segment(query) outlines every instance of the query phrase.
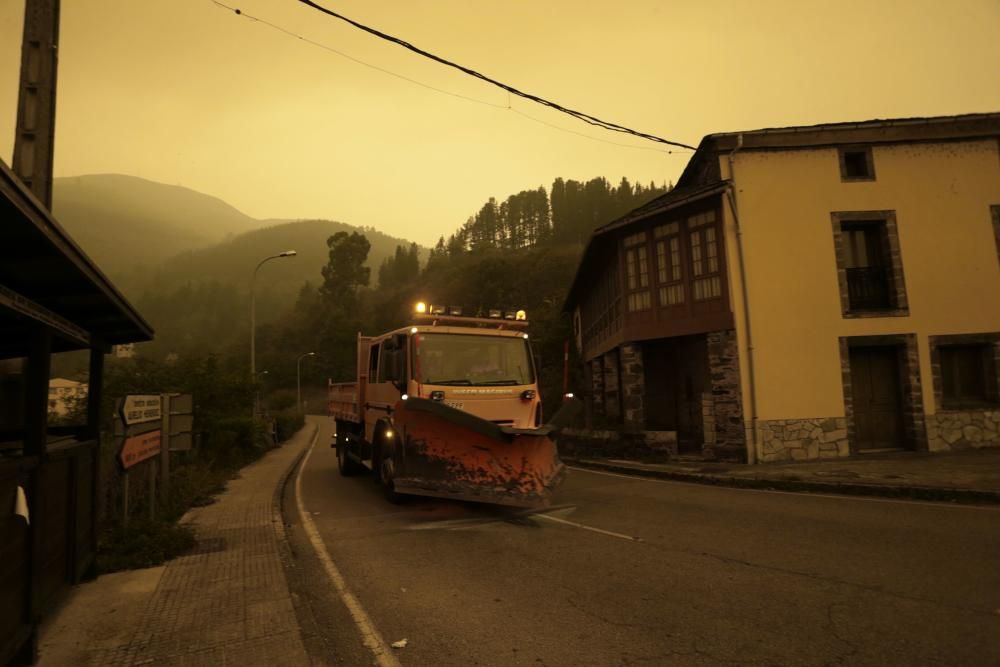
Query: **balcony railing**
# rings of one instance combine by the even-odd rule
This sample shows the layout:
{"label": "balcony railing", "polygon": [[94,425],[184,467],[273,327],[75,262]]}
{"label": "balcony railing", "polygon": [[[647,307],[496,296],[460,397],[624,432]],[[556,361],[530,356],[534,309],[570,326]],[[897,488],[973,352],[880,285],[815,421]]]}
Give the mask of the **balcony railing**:
{"label": "balcony railing", "polygon": [[892,308],[892,301],[889,288],[889,271],[884,267],[862,267],[846,269],[850,310],[884,310]]}

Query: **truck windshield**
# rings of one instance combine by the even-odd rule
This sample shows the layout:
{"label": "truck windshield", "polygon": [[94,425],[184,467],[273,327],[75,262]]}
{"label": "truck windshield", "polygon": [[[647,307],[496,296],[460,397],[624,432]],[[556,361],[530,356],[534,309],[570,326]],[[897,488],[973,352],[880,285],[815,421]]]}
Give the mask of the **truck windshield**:
{"label": "truck windshield", "polygon": [[521,337],[503,337],[499,336],[432,333],[413,336],[415,355],[414,374],[417,381],[424,384],[489,386],[526,385],[534,383],[534,374],[527,340]]}

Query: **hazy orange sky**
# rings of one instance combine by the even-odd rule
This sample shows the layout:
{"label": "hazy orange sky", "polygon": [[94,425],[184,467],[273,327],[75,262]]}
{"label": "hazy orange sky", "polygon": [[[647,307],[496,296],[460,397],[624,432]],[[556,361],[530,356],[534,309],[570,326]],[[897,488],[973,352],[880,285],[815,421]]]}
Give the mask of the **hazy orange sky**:
{"label": "hazy orange sky", "polygon": [[[226,0],[229,4],[370,64],[500,108],[437,93],[364,66],[223,10],[208,0],[62,0],[62,13],[55,164],[56,176],[102,173],[131,174],[212,194],[257,218],[329,218],[372,227],[426,244],[452,232],[487,199],[550,183],[556,177],[584,179],[600,176],[661,182],[676,179],[688,158],[685,153],[666,154],[655,144],[599,130],[517,98],[508,101],[514,109],[601,142],[547,127],[509,111],[507,94],[338,22],[292,0]],[[1000,110],[1000,0],[867,0],[832,2],[773,0],[624,1],[615,3],[510,0],[324,1],[326,6],[522,89],[636,129],[695,145],[706,133],[798,124]],[[0,156],[11,163],[24,0],[0,0]]]}

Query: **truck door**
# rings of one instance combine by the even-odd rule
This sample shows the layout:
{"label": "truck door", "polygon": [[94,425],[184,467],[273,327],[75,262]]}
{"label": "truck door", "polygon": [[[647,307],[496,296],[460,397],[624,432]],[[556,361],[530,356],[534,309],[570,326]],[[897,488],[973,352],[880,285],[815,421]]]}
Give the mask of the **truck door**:
{"label": "truck door", "polygon": [[369,442],[373,442],[375,425],[379,419],[390,418],[393,408],[400,398],[404,390],[407,372],[406,356],[407,350],[407,337],[403,333],[383,340],[376,346],[373,342],[371,356],[371,369],[378,368],[370,374],[366,402],[366,436]]}

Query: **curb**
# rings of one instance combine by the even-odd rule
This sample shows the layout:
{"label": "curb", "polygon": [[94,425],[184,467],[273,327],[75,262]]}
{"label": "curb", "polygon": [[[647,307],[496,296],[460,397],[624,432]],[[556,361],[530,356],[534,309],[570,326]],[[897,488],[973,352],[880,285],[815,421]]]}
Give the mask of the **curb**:
{"label": "curb", "polygon": [[776,490],[805,493],[824,493],[840,495],[865,496],[969,504],[1000,504],[1000,492],[982,490],[940,487],[865,484],[859,483],[837,483],[753,477],[739,477],[665,470],[645,469],[593,460],[562,457],[564,463],[582,468],[598,470],[633,476],[726,487],[765,490]]}
{"label": "curb", "polygon": [[[307,445],[299,452],[279,479],[272,495],[272,523],[279,540],[287,541],[287,533],[284,520],[283,511],[284,513],[283,501],[284,491],[290,476],[298,467],[309,448]],[[318,432],[320,428],[318,424],[313,427],[312,435],[308,436],[307,440],[311,440]],[[303,430],[308,427],[304,426]]]}

